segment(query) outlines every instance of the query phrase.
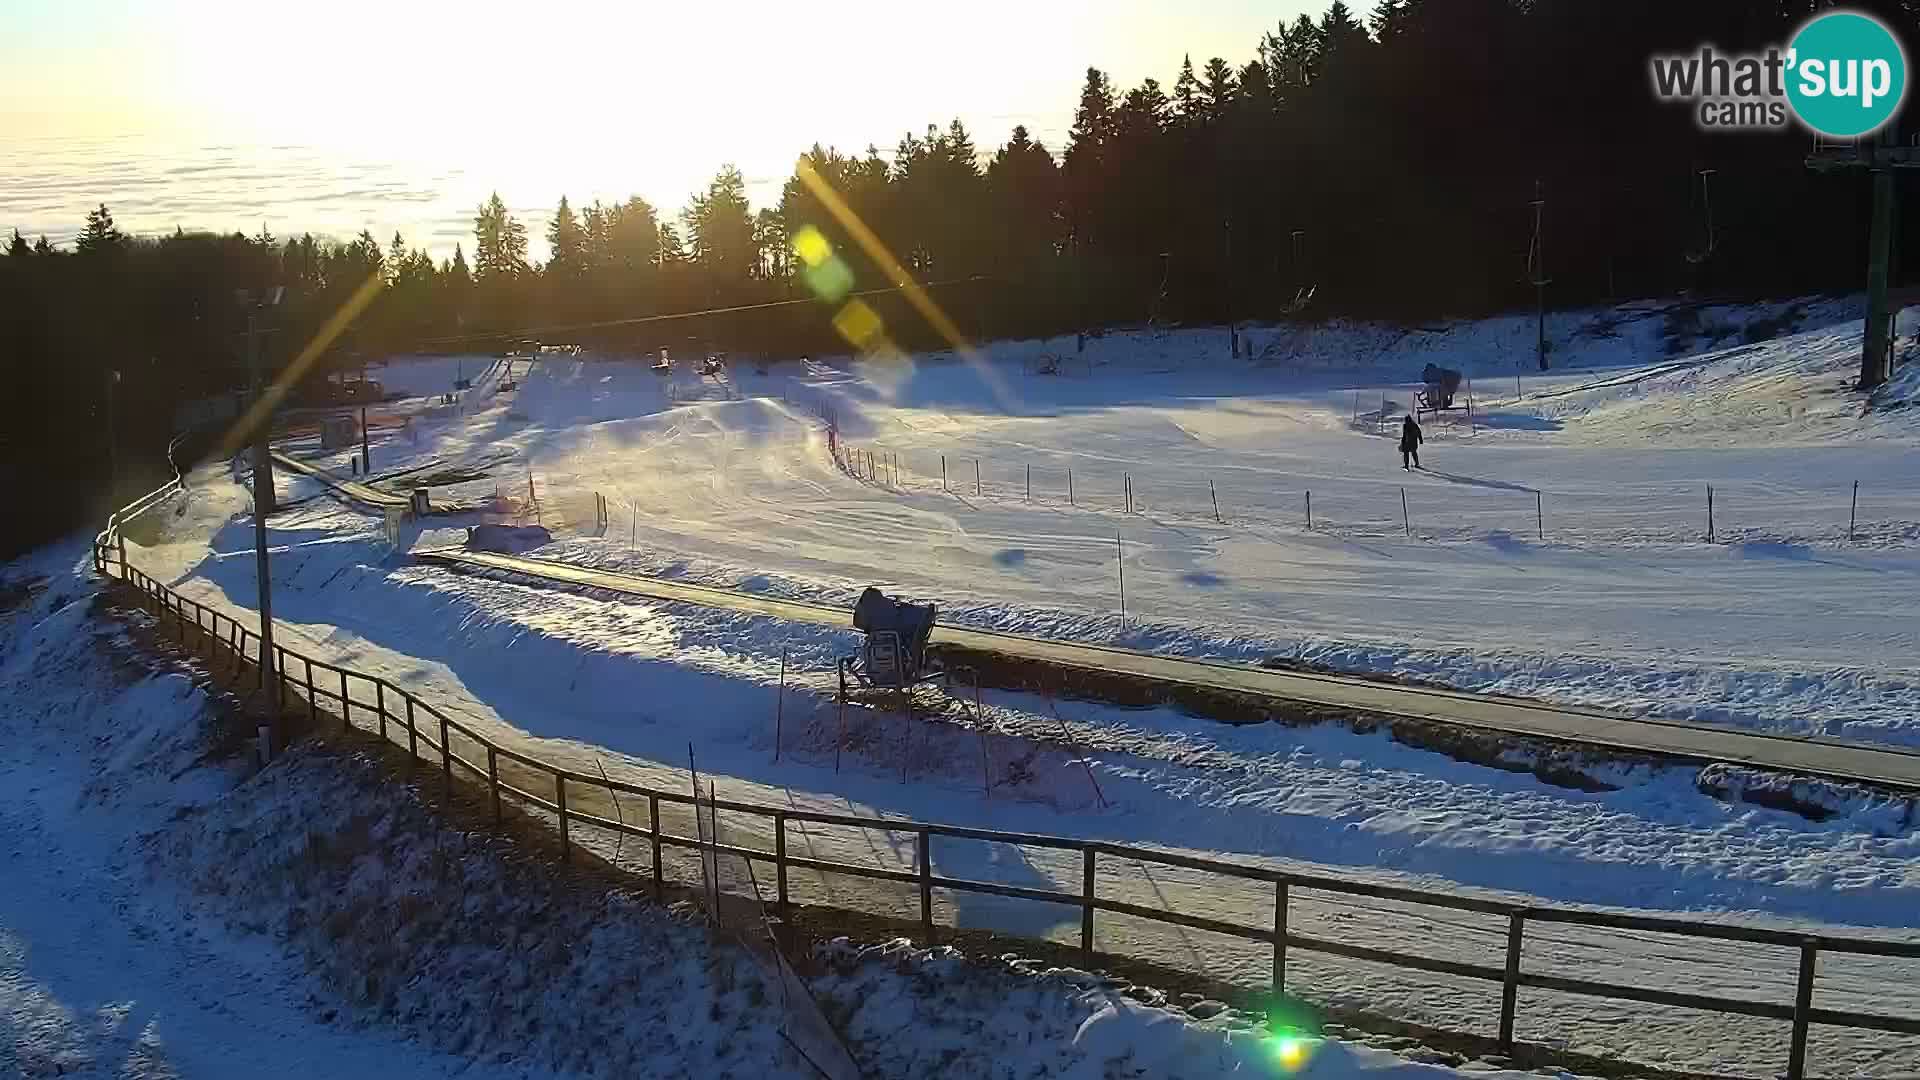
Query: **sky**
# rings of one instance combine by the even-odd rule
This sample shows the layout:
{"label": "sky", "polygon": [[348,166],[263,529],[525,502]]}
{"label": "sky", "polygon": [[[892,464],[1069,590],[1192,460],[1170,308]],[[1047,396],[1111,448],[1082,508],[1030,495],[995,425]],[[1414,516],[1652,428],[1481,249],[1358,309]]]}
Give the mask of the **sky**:
{"label": "sky", "polygon": [[[359,176],[407,176],[407,191],[463,201],[497,188],[514,207],[549,208],[565,193],[576,202],[638,195],[674,211],[726,161],[741,167],[756,203],[773,201],[797,154],[816,141],[854,152],[959,116],[985,151],[1021,122],[1056,151],[1063,143],[1086,67],[1101,66],[1124,89],[1151,75],[1170,85],[1183,55],[1251,60],[1261,34],[1310,6],[1297,0],[1036,0],[978,0],[965,4],[861,0],[707,3],[601,0],[536,4],[335,0],[314,4],[226,0],[12,0],[0,5],[0,165],[67,160],[61,170],[37,169],[40,193],[30,206],[0,204],[0,225],[42,230],[59,215],[107,198],[120,176],[144,180],[120,221],[135,231],[234,226],[229,217],[262,213],[282,230],[313,227],[270,212],[289,205],[391,228],[364,183],[321,184],[361,196],[353,207],[267,197],[282,186],[310,197],[335,166]],[[205,148],[220,149],[219,164],[249,167],[250,187],[201,165]],[[453,226],[422,225],[436,248]],[[195,169],[223,188],[194,185]]]}

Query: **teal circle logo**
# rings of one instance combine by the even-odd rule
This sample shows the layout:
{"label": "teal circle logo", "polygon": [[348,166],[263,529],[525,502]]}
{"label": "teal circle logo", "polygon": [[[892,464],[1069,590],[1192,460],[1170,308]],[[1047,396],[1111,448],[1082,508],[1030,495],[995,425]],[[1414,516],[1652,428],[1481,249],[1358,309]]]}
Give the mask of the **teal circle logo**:
{"label": "teal circle logo", "polygon": [[1882,22],[1866,14],[1843,11],[1819,15],[1803,25],[1790,43],[1787,95],[1791,108],[1807,127],[1821,134],[1838,138],[1851,138],[1872,133],[1886,123],[1900,107],[1906,87],[1906,60],[1900,43]]}

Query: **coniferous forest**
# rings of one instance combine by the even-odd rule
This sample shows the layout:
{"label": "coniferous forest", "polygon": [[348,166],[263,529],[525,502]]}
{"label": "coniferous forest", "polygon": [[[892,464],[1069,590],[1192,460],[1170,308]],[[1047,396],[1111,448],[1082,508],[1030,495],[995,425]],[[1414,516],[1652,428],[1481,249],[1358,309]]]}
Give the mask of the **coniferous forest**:
{"label": "coniferous forest", "polygon": [[[1414,321],[1532,307],[1537,275],[1553,308],[1684,293],[1736,297],[1860,289],[1864,279],[1868,185],[1864,174],[1808,170],[1806,133],[1702,133],[1685,107],[1656,102],[1649,88],[1649,54],[1779,44],[1819,5],[1797,0],[1383,0],[1367,12],[1336,0],[1321,16],[1280,23],[1237,58],[1170,56],[1166,74],[1126,87],[1088,68],[1065,146],[1042,145],[1020,127],[988,144],[957,121],[902,135],[891,148],[806,148],[805,161],[970,336],[1034,336],[1112,325],[1349,317]],[[772,205],[751,206],[741,172],[727,165],[682,209],[561,199],[546,220],[518,221],[497,196],[475,210],[472,242],[438,260],[400,236],[128,235],[100,205],[71,250],[15,233],[0,260],[0,336],[16,408],[0,456],[20,507],[0,540],[0,556],[78,526],[162,478],[177,404],[245,385],[242,291],[284,286],[265,354],[276,365],[373,281],[373,298],[321,359],[324,370],[401,350],[493,349],[525,335],[626,349],[712,348],[782,357],[842,349],[826,307],[807,303],[649,325],[632,319],[811,297],[792,239],[812,227],[829,239],[859,291],[895,284],[797,175]],[[875,297],[892,338],[908,348],[939,339],[897,298]],[[1908,39],[1920,23],[1908,3],[1866,3]],[[530,262],[529,231],[544,232],[550,256]],[[118,401],[109,439],[108,385]]]}

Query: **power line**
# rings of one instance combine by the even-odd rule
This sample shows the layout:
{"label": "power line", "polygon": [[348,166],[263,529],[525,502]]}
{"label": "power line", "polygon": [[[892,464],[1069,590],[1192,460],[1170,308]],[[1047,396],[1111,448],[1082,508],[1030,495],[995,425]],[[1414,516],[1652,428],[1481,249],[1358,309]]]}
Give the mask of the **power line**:
{"label": "power line", "polygon": [[[443,345],[517,337],[540,337],[585,331],[674,321],[821,303],[817,299],[809,297],[796,299],[591,322],[503,329],[459,335],[420,339],[416,345]],[[897,286],[856,291],[846,294],[846,298],[862,298],[906,291],[910,286]],[[989,280],[984,274],[965,278],[951,279],[920,286],[925,289],[937,289],[965,283]]]}

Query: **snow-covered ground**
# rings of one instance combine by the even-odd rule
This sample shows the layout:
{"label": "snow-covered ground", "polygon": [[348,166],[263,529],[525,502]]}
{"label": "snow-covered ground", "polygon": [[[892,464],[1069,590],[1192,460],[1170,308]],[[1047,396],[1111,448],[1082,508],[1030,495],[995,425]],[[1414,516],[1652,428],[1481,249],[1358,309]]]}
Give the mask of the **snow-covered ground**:
{"label": "snow-covered ground", "polygon": [[[744,952],[686,918],[625,893],[576,884],[498,841],[452,828],[365,757],[338,746],[301,746],[257,771],[220,738],[220,706],[188,664],[153,662],[104,611],[87,576],[82,544],[70,542],[7,566],[0,575],[10,605],[0,616],[0,858],[0,1075],[26,1077],[427,1077],[716,1076],[813,1077],[781,1038],[776,992]],[[1041,1078],[1302,1076],[1322,1080],[1442,1080],[1467,1074],[1311,1032],[1281,1040],[1264,1020],[1210,1010],[1206,1023],[1157,1005],[1163,994],[1081,972],[971,962],[952,952],[835,944],[822,954],[812,990],[869,1077]],[[1475,1066],[1470,1075],[1516,1080],[1523,1074]]]}
{"label": "snow-covered ground", "polygon": [[[940,601],[949,621],[1228,658],[1285,656],[1338,668],[1417,677],[1480,690],[1770,729],[1920,745],[1920,593],[1901,586],[1920,572],[1920,433],[1904,403],[1920,392],[1914,366],[1869,409],[1842,388],[1857,358],[1858,328],[1838,302],[1752,308],[1601,311],[1561,317],[1552,376],[1525,375],[1523,399],[1511,395],[1516,362],[1531,365],[1531,321],[1506,319],[1411,331],[1361,326],[1250,333],[1269,360],[1229,360],[1220,331],[1112,335],[1089,342],[1090,375],[1023,375],[1042,350],[1072,350],[1072,341],[994,344],[978,365],[936,355],[893,366],[793,363],[706,380],[588,359],[543,360],[512,400],[378,456],[383,469],[418,459],[513,456],[464,492],[522,496],[531,472],[547,525],[591,531],[594,492],[608,498],[613,518],[601,540],[571,544],[567,557],[835,597],[876,581]],[[1426,362],[1453,365],[1475,376],[1476,414],[1429,424],[1424,472],[1395,469],[1394,429]],[[841,439],[888,462],[878,481],[855,481],[829,459],[821,416],[835,419]],[[390,365],[388,381],[446,376],[444,361]],[[1786,324],[1812,329],[1756,343],[1743,340]],[[1119,560],[1125,562],[1128,619],[1119,617]],[[1716,543],[1704,543],[1711,485]],[[1670,356],[1675,342],[1721,347]]]}
{"label": "snow-covered ground", "polygon": [[[995,344],[984,368],[937,356],[890,368],[810,361],[704,379],[591,359],[542,360],[515,395],[421,413],[416,435],[376,441],[375,471],[481,463],[479,479],[433,481],[435,499],[523,495],[531,472],[541,520],[566,537],[544,555],[844,603],[875,581],[942,601],[945,620],[1241,660],[1276,654],[1493,690],[1780,729],[1920,744],[1914,661],[1919,504],[1910,369],[1870,410],[1842,390],[1859,338],[1838,304],[1696,312],[1711,332],[1669,356],[1670,314],[1584,313],[1555,325],[1557,373],[1510,392],[1515,360],[1531,362],[1531,323],[1504,319],[1414,334],[1360,326],[1252,333],[1272,360],[1229,361],[1222,332],[1111,336],[1090,342],[1091,375],[1023,375],[1032,356],[1073,342]],[[490,735],[590,773],[680,788],[688,742],[730,797],[1135,842],[1512,898],[1912,936],[1918,853],[1911,807],[1862,796],[1823,824],[1701,794],[1694,770],[1620,770],[1616,792],[1577,793],[1337,729],[1230,728],[1158,710],[1117,710],[988,692],[989,739],[943,724],[876,736],[835,763],[822,691],[850,635],[707,611],[583,596],[413,566],[384,547],[377,522],[321,499],[274,518],[276,613],[293,624],[292,645],[420,689]],[[1779,1067],[1782,1025],[1523,993],[1521,1035],[1686,1067],[1755,1072]],[[1579,933],[1547,934],[1528,959],[1589,977],[1788,1000],[1793,957]],[[201,482],[184,511],[135,544],[134,563],[217,605],[244,610],[254,591],[244,496],[222,482]],[[1303,956],[1289,974],[1307,996],[1471,1031],[1489,1028],[1496,989]],[[1299,930],[1496,964],[1504,928],[1325,898],[1295,900]],[[1371,417],[1383,392],[1403,403],[1428,360],[1468,369],[1477,381],[1474,427],[1429,424],[1428,473],[1404,474]],[[1259,986],[1268,960],[1259,948],[1103,916],[1100,947]],[[1273,902],[1159,868],[1102,866],[1101,893],[1260,926]],[[934,849],[939,873],[1040,886],[1077,887],[1079,869],[1038,852],[944,842]],[[1819,1001],[1914,1015],[1916,973],[1898,965],[1837,963]],[[942,896],[941,922],[1069,939],[1078,921],[1035,904]],[[1913,1043],[1816,1030],[1820,1057],[1855,1075],[1898,1073],[1920,1062]],[[902,837],[820,828],[806,837],[810,855],[904,867]],[[899,455],[898,483],[855,480],[829,458],[822,415],[858,448]],[[908,902],[856,883],[795,875],[800,898],[870,907]],[[382,380],[435,391],[455,361],[390,365]],[[772,762],[773,688],[784,653],[791,668],[781,762]],[[1125,551],[1129,619],[1114,611],[1114,533]],[[1742,339],[1790,317],[1811,328],[1750,348]],[[1852,477],[1863,480],[1857,540],[1844,541]],[[1715,485],[1718,543],[1704,543],[1704,484]],[[414,534],[416,547],[458,539],[457,519]],[[981,765],[1005,781],[1022,759],[1032,774],[981,793]],[[593,526],[593,492],[614,507],[605,535]],[[1305,490],[1313,490],[1316,529],[1303,528]],[[1539,490],[1547,537],[1533,536]],[[1414,535],[1399,520],[1403,484]]]}

